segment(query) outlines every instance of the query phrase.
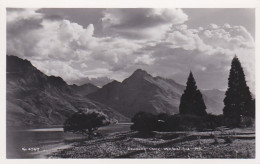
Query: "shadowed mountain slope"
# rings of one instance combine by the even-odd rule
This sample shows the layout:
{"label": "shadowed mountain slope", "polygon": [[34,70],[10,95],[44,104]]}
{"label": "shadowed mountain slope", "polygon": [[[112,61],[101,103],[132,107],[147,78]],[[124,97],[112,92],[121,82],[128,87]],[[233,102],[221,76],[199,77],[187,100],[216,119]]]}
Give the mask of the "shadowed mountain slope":
{"label": "shadowed mountain slope", "polygon": [[74,84],[69,86],[74,92],[75,93],[81,96],[85,96],[91,93],[96,92],[99,88],[96,86],[90,83],[86,83],[88,84],[81,85],[79,86]]}
{"label": "shadowed mountain slope", "polygon": [[32,65],[29,61],[21,59],[15,56],[7,56],[7,70],[6,74],[7,78],[7,126],[26,127],[44,127],[63,124],[66,118],[80,109],[88,109],[101,111],[108,115],[112,119],[116,119],[125,123],[128,119],[111,108],[107,106],[84,97],[76,92],[60,77],[50,76],[45,75]]}

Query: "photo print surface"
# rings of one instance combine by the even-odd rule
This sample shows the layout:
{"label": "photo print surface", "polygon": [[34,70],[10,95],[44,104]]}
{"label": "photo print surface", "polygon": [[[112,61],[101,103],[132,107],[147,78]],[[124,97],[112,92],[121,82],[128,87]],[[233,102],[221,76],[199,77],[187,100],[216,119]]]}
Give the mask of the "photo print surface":
{"label": "photo print surface", "polygon": [[6,61],[6,98],[7,158],[109,158],[197,158],[201,159],[210,158],[233,158],[248,159],[255,158],[255,9],[245,8],[111,8],[6,8],[6,15],[7,52]]}

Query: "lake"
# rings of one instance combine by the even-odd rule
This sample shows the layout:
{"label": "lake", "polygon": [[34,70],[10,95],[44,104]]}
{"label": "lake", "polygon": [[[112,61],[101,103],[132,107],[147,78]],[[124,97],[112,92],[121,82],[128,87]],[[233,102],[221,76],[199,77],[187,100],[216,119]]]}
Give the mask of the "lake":
{"label": "lake", "polygon": [[[56,151],[58,149],[66,148],[70,146],[74,142],[80,141],[86,139],[86,137],[80,134],[68,133],[64,133],[62,128],[53,128],[31,129],[17,130],[7,128],[7,147],[6,151],[7,155],[7,158],[46,158],[45,154],[46,155]],[[98,132],[105,136],[117,132],[121,132],[130,130],[130,124],[117,124],[107,126],[98,128]]]}

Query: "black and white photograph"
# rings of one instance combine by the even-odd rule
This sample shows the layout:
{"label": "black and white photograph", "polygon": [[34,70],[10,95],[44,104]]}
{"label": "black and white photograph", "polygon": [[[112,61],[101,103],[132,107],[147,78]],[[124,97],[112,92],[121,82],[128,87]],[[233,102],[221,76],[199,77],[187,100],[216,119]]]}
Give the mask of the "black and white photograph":
{"label": "black and white photograph", "polygon": [[112,159],[116,158],[123,159],[256,159],[256,154],[256,111],[255,105],[256,95],[255,78],[256,74],[255,39],[255,8],[178,8],[171,6],[167,8],[29,8],[6,7],[6,14],[6,159]]}

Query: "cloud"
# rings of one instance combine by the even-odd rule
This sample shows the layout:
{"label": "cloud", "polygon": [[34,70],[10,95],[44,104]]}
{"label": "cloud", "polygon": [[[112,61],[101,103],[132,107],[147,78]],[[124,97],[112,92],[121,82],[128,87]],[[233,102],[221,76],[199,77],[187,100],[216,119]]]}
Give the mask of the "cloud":
{"label": "cloud", "polygon": [[233,50],[238,47],[253,48],[254,48],[254,40],[250,33],[242,26],[237,26],[231,27],[230,25],[226,24],[224,26],[220,27],[216,27],[212,29],[213,28],[206,29],[200,32],[199,35],[206,43],[216,48],[219,47],[231,50]]}
{"label": "cloud", "polygon": [[[28,59],[41,70],[48,75],[62,76],[67,82],[72,81],[78,78],[83,78],[87,76],[92,77],[95,73],[94,77],[103,75],[101,76],[109,75],[108,72],[124,69],[134,63],[136,56],[132,55],[135,51],[141,47],[139,42],[130,42],[126,39],[117,37],[95,37],[93,36],[95,28],[93,24],[89,24],[86,28],[78,24],[65,19],[62,20],[58,19],[53,20],[45,19],[45,15],[36,12],[38,10],[31,10],[26,12],[26,10],[8,10],[8,15],[12,18],[8,18],[7,27],[8,31],[7,40],[7,53],[16,55]],[[120,74],[116,75],[111,75],[116,78],[121,80]],[[57,65],[53,64],[57,61]],[[72,74],[72,75],[65,74],[67,73]]]}
{"label": "cloud", "polygon": [[[161,42],[155,46],[150,47],[150,51],[154,51],[154,55],[159,59],[153,62],[161,65],[169,67],[167,68],[174,67],[176,72],[169,76],[175,77],[175,79],[183,79],[182,82],[184,82],[183,72],[188,72],[190,68],[200,75],[201,82],[201,87],[209,87],[213,84],[217,87],[222,85],[224,88],[227,87],[227,79],[231,61],[235,54],[239,57],[244,68],[249,86],[254,93],[255,85],[254,75],[255,77],[254,48],[254,42],[253,38],[247,30],[242,26],[233,26],[226,24],[222,26],[212,24],[206,27],[195,29],[190,29],[185,25],[177,26],[170,31],[163,42]],[[209,77],[214,74],[214,76],[220,78],[215,81],[211,81]],[[171,66],[167,65],[167,63],[171,63]]]}
{"label": "cloud", "polygon": [[52,60],[54,61],[49,60],[43,61],[38,61],[32,60],[33,65],[37,68],[40,68],[46,74],[50,76],[51,75],[57,76],[61,76],[65,81],[68,81],[78,79],[84,77],[84,73],[83,75],[80,71],[78,71],[72,67],[70,63],[67,63],[62,61]]}
{"label": "cloud", "polygon": [[72,81],[71,80],[71,84],[74,84],[83,85],[87,83],[91,83],[99,87],[101,87],[106,84],[114,80],[112,79],[107,78],[109,77],[103,77],[91,78],[85,77],[83,78],[76,79]]}
{"label": "cloud", "polygon": [[66,20],[54,20],[44,19],[45,15],[42,14],[33,9],[16,9],[18,10],[11,9],[7,11],[7,53],[29,59],[34,65],[45,73],[49,75],[62,76],[66,80],[79,78],[85,76],[77,67],[77,65],[72,63],[72,61],[76,62],[82,60],[81,62],[85,62],[87,57],[91,52],[90,47],[96,44],[95,40],[92,36],[95,28],[91,24],[85,29],[79,25]]}
{"label": "cloud", "polygon": [[109,32],[129,38],[136,39],[160,39],[165,33],[167,31],[173,26],[171,25],[181,24],[188,20],[188,16],[180,9],[108,9],[104,11],[104,17],[102,18],[102,22],[105,29]]}
{"label": "cloud", "polygon": [[135,60],[138,55],[134,53],[143,46],[138,42],[129,42],[129,40],[122,38],[108,38],[108,39],[100,43],[101,44],[96,50],[93,56],[95,59],[105,61],[113,71],[122,70],[133,64]]}
{"label": "cloud", "polygon": [[142,64],[151,65],[154,63],[155,59],[153,57],[152,59],[150,55],[141,55],[143,56],[138,56],[135,60],[134,62],[138,64]]}
{"label": "cloud", "polygon": [[173,48],[169,46],[161,45],[157,45],[151,48],[154,53],[152,54],[155,59],[154,64],[146,69],[150,72],[156,72],[155,76],[156,75],[160,75],[159,76],[171,78],[175,80],[180,83],[185,84],[190,70],[192,70],[196,79],[199,88],[211,88],[225,89],[227,86],[227,80],[229,71],[227,66],[230,66],[231,60],[226,58],[224,54],[218,53],[213,54],[215,55],[208,55],[196,49],[192,50],[187,50],[183,48]]}
{"label": "cloud", "polygon": [[200,38],[203,39],[204,43],[212,47],[212,52],[214,53],[221,52],[227,56],[225,60],[229,60],[236,54],[239,58],[246,73],[249,86],[250,86],[251,90],[254,90],[255,86],[255,65],[254,40],[250,33],[242,26],[230,26],[229,24],[225,24],[225,25],[219,27],[211,30],[207,29],[204,30],[199,33]]}
{"label": "cloud", "polygon": [[214,29],[218,29],[218,25],[214,24],[211,24],[207,26],[207,28],[213,30]]}
{"label": "cloud", "polygon": [[90,23],[86,27],[66,19],[49,19],[50,15],[43,13],[39,13],[37,9],[7,9],[7,53],[19,56],[30,60],[40,70],[49,75],[61,76],[69,83],[77,83],[83,84],[87,78],[95,78],[107,76],[112,79],[122,80],[130,75],[135,69],[140,68],[147,70],[151,74],[165,77],[169,77],[181,83],[185,83],[190,69],[194,72],[197,83],[200,88],[216,88],[223,89],[227,87],[227,82],[229,70],[232,58],[236,53],[239,58],[243,66],[250,89],[254,92],[254,65],[254,40],[250,33],[242,26],[234,26],[227,24],[222,25],[212,24],[206,26],[194,28],[190,28],[184,23],[189,17],[180,9],[108,9],[104,11],[104,16],[102,20],[103,27],[105,31],[104,35],[95,36],[95,25]]}
{"label": "cloud", "polygon": [[7,23],[14,22],[16,22],[27,19],[27,20],[30,19],[41,19],[42,17],[43,16],[35,11],[39,10],[37,9],[30,8],[30,9],[8,8],[7,11]]}

